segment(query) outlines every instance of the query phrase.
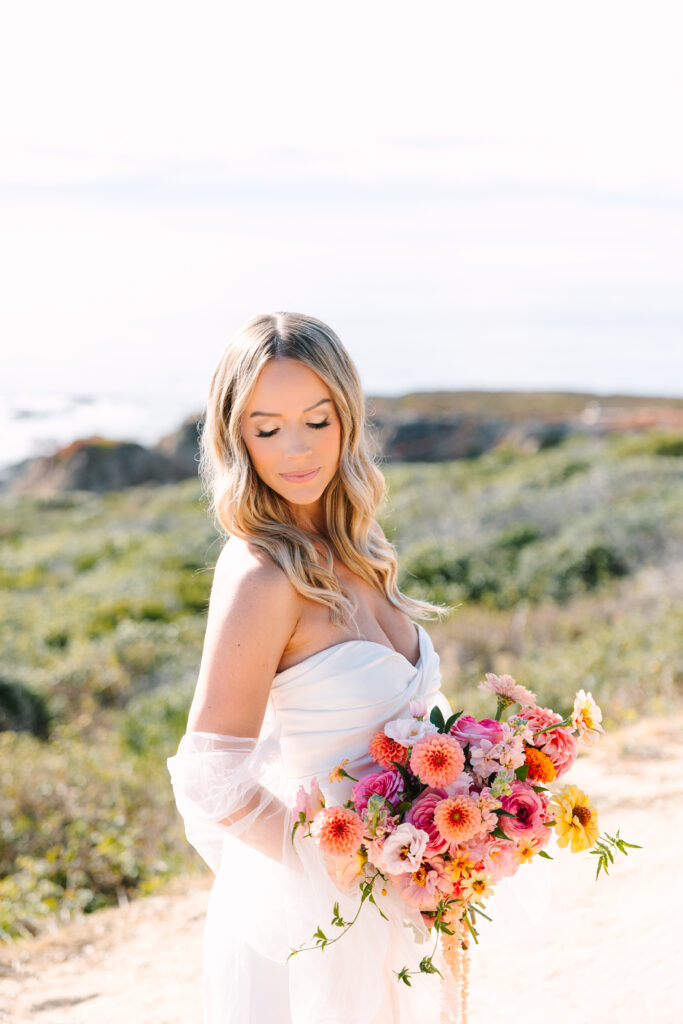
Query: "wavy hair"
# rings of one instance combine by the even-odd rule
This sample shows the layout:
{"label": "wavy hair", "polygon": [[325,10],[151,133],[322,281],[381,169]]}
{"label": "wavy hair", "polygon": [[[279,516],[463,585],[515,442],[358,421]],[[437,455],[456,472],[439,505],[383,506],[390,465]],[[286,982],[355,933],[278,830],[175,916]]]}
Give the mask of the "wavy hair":
{"label": "wavy hair", "polygon": [[[200,434],[200,475],[204,495],[218,525],[228,534],[239,537],[266,551],[303,597],[328,606],[331,621],[338,626],[352,621],[358,604],[344,591],[334,573],[333,552],[352,571],[384,594],[391,604],[416,618],[433,619],[447,614],[451,608],[407,597],[397,589],[397,553],[376,521],[375,512],[386,491],[386,481],[377,464],[379,459],[367,431],[365,401],[356,367],[336,334],[326,324],[311,316],[289,312],[255,315],[229,340],[211,379],[204,422]],[[327,563],[322,565],[312,535],[299,526],[288,502],[261,480],[254,468],[241,434],[241,420],[261,369],[274,358],[287,358],[299,361],[314,371],[329,388],[341,423],[340,458],[338,468],[322,495],[328,539],[316,537]]]}

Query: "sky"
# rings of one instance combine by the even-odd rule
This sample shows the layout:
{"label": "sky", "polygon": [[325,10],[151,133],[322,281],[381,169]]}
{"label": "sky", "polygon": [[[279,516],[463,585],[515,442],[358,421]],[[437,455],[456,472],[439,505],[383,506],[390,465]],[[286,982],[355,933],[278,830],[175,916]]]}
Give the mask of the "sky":
{"label": "sky", "polygon": [[2,366],[0,396],[6,410],[58,401],[55,395],[98,397],[97,409],[127,403],[162,432],[183,413],[202,408],[211,372],[230,336],[254,313],[281,310],[310,313],[333,326],[357,364],[367,393],[390,394],[434,388],[545,389],[683,396],[681,347],[683,243],[683,140],[679,127],[683,72],[673,3],[419,3],[201,2],[27,3],[6,6],[0,18],[0,245]]}

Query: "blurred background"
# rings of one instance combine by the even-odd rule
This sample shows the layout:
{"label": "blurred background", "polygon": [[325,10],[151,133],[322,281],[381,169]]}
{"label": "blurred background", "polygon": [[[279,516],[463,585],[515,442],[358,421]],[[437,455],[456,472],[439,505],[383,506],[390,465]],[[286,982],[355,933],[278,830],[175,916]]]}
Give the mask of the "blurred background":
{"label": "blurred background", "polygon": [[209,377],[229,336],[256,312],[291,310],[312,314],[333,326],[359,368],[389,489],[378,516],[399,552],[401,590],[457,606],[445,621],[429,625],[453,704],[482,715],[492,710],[475,686],[485,671],[507,671],[564,714],[579,686],[594,693],[608,727],[681,709],[683,366],[681,355],[683,235],[683,148],[678,123],[682,73],[670,5],[506,3],[465,4],[159,3],[23,3],[3,12],[1,33],[0,234],[2,370],[0,388],[0,939],[10,942],[45,932],[85,913],[159,890],[181,872],[203,872],[176,815],[165,764],[182,734],[198,668],[212,568],[222,543],[200,500],[194,454]]}

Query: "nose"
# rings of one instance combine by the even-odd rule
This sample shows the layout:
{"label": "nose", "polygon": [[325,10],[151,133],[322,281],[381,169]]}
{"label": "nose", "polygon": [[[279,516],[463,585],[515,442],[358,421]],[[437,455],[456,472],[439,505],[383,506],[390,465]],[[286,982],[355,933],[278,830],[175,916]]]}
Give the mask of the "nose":
{"label": "nose", "polygon": [[290,460],[294,460],[298,461],[311,455],[313,450],[310,441],[303,436],[298,436],[294,435],[291,439],[286,451],[286,457]]}

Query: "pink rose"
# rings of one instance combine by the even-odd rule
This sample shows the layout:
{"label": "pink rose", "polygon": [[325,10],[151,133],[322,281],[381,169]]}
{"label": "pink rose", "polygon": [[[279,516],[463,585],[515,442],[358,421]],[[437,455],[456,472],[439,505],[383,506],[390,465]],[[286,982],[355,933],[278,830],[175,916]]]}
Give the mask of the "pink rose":
{"label": "pink rose", "polygon": [[361,778],[352,788],[352,799],[357,812],[362,813],[367,809],[368,799],[374,794],[384,797],[393,803],[394,799],[403,786],[403,780],[399,772],[392,770],[385,770],[369,774]]}
{"label": "pink rose", "polygon": [[538,795],[529,784],[518,779],[512,783],[512,790],[510,794],[501,796],[502,808],[516,817],[501,816],[500,823],[503,832],[512,840],[527,838],[533,835],[540,835],[545,829],[543,818],[544,806]]}
{"label": "pink rose", "polygon": [[447,848],[449,844],[440,834],[434,823],[434,811],[437,804],[449,795],[444,788],[431,787],[423,791],[405,815],[405,820],[427,833],[428,839],[425,854],[427,858],[433,855],[443,853]]}
{"label": "pink rose", "polygon": [[472,746],[477,745],[481,739],[487,739],[494,745],[504,739],[503,723],[490,719],[478,720],[472,716],[462,715],[451,728],[450,732],[463,746],[468,743]]}

